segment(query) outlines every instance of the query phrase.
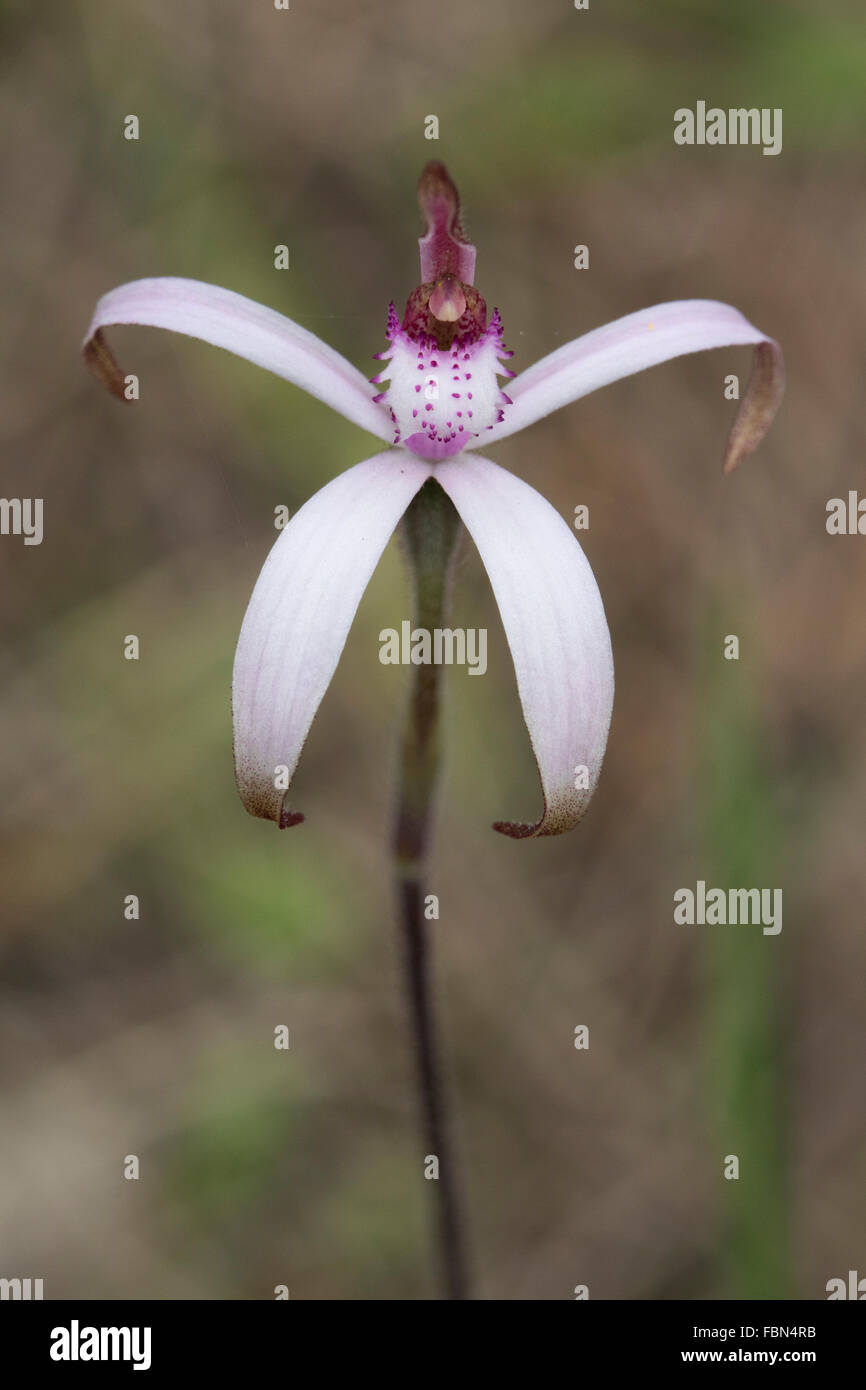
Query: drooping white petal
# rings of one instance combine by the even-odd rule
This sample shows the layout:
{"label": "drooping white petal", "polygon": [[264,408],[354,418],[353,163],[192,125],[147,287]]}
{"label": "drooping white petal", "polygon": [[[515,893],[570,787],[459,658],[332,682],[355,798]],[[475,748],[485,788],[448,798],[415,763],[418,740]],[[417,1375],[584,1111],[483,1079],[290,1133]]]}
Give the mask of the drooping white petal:
{"label": "drooping white petal", "polygon": [[283,315],[231,291],[197,281],[170,277],[137,280],[112,290],[98,301],[83,347],[88,364],[113,393],[124,399],[124,379],[106,344],[101,330],[111,325],[136,324],[161,328],[195,337],[236,354],[292,382],[380,439],[390,440],[393,429],[387,412],[374,402],[370,384],[354,366],[323,341]]}
{"label": "drooping white petal", "polygon": [[486,458],[467,454],[436,466],[434,476],[451,498],[475,542],[489,576],[512,655],[522,707],[539,771],[545,803],[543,815],[533,824],[498,822],[495,828],[515,838],[559,834],[572,828],[582,817],[598,778],[607,740],[613,700],[613,664],[609,632],[599,591],[590,567],[570,527],[539,493]]}
{"label": "drooping white petal", "polygon": [[717,301],[689,300],[660,304],[614,321],[568,343],[517,375],[507,390],[513,403],[483,440],[470,441],[468,447],[487,446],[603,386],[673,358],[698,351],[742,344],[756,344],[754,372],[730,434],[724,460],[724,472],[729,472],[758,445],[771,424],[784,392],[784,363],[779,345],[756,328],[736,308]]}
{"label": "drooping white petal", "polygon": [[251,814],[275,820],[283,829],[304,817],[285,808],[286,792],[317,709],[332,678],[361,597],[398,520],[431,471],[431,466],[401,450],[376,455],[337,477],[317,493],[290,520],[273,547],[258,578],[240,632],[233,672],[234,753],[237,785],[245,807]]}

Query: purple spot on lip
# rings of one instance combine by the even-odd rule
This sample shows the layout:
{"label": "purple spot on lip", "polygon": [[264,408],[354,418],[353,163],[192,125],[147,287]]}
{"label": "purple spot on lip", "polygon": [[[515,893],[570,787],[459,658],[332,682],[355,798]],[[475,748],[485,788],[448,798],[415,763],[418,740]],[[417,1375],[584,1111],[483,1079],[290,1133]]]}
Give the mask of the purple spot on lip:
{"label": "purple spot on lip", "polygon": [[404,444],[410,451],[423,458],[434,460],[447,458],[460,451],[459,437],[453,434],[449,439],[443,440],[420,431],[406,438]]}

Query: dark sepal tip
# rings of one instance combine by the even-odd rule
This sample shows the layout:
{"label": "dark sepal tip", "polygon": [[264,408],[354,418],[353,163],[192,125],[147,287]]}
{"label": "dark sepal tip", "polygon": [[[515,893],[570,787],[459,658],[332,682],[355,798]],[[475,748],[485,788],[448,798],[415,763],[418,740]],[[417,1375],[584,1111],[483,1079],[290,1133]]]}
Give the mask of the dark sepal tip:
{"label": "dark sepal tip", "polygon": [[125,390],[125,378],[106,343],[101,330],[97,330],[85,343],[82,349],[83,358],[87,366],[93,374],[115,398],[128,403],[136,398],[127,396]]}
{"label": "dark sepal tip", "polygon": [[510,838],[517,839],[530,838],[534,836],[537,830],[537,826],[533,824],[514,823],[506,822],[494,822],[492,828],[496,831]]}

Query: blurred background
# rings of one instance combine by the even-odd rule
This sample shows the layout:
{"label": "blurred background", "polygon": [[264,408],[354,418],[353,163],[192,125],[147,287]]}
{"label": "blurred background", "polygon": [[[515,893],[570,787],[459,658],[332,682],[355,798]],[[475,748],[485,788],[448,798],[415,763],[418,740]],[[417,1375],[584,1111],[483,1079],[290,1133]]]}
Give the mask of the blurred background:
{"label": "blurred background", "polygon": [[[437,1291],[385,843],[406,671],[380,665],[378,632],[410,615],[401,551],[392,543],[370,586],[299,766],[294,796],[308,823],[284,834],[244,813],[233,789],[229,696],[233,645],[281,503],[293,511],[331,477],[376,450],[372,439],[286,383],[205,344],[141,328],[109,335],[124,370],[140,376],[142,400],[124,409],[83,370],[78,348],[97,297],[126,279],[178,274],[224,285],[295,317],[372,375],[390,298],[401,306],[418,281],[416,179],[428,158],[444,159],[460,187],[482,295],[501,310],[517,371],[581,332],[654,302],[699,296],[729,301],[784,345],[790,385],[779,419],[759,453],[724,481],[719,463],[735,404],[723,398],[724,376],[749,371],[745,348],[687,357],[610,387],[498,445],[496,460],[539,488],[569,520],[580,503],[591,511],[583,542],[605,599],[618,676],[606,769],[586,821],[565,838],[520,844],[491,833],[492,820],[534,817],[541,799],[498,612],[472,544],[460,564],[454,622],[490,630],[487,677],[448,674],[448,757],[432,881],[437,984],[457,1113],[479,1297],[563,1300],[585,1282],[593,1299],[824,1298],[827,1279],[865,1268],[864,896],[864,539],[826,534],[826,500],[863,487],[866,284],[866,28],[857,2],[616,0],[577,13],[567,0],[444,0],[435,7],[324,0],[277,12],[269,0],[87,0],[45,14],[2,0],[3,496],[44,498],[44,543],[2,537],[2,959],[0,963],[0,1276],[43,1277],[46,1297],[268,1299],[282,1282],[296,1299],[427,1299]],[[674,145],[673,111],[697,103],[784,108],[784,152]],[[672,894],[700,879],[721,886],[784,888],[784,930],[676,926]],[[290,1026],[291,1051],[274,1051],[273,1028]],[[726,1154],[740,1156],[740,1181],[723,1179]],[[740,636],[739,662],[722,658],[727,634]],[[128,113],[140,117],[139,142],[122,138]],[[573,269],[576,244],[590,247],[590,270]],[[576,1025],[590,1026],[590,1050],[573,1049]],[[140,661],[122,659],[129,633],[140,637]],[[290,247],[291,270],[273,269],[278,243]],[[439,116],[439,142],[423,139],[426,115]],[[126,895],[140,896],[140,920],[124,919]],[[123,1178],[127,1154],[140,1157],[140,1180]]]}

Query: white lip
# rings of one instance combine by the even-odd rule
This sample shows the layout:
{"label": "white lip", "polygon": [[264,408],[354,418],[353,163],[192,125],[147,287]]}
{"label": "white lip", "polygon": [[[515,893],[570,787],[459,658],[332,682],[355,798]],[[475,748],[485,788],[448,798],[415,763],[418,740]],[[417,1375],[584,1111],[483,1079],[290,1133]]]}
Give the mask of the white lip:
{"label": "white lip", "polygon": [[509,400],[499,387],[498,376],[510,374],[500,359],[505,356],[498,316],[494,316],[482,337],[473,343],[455,341],[450,348],[439,349],[432,340],[417,343],[400,327],[389,326],[390,347],[384,355],[390,360],[379,376],[391,382],[380,398],[391,413],[396,432],[395,443],[420,435],[426,437],[417,450],[437,454],[444,449],[452,453],[482,435],[502,419]]}

